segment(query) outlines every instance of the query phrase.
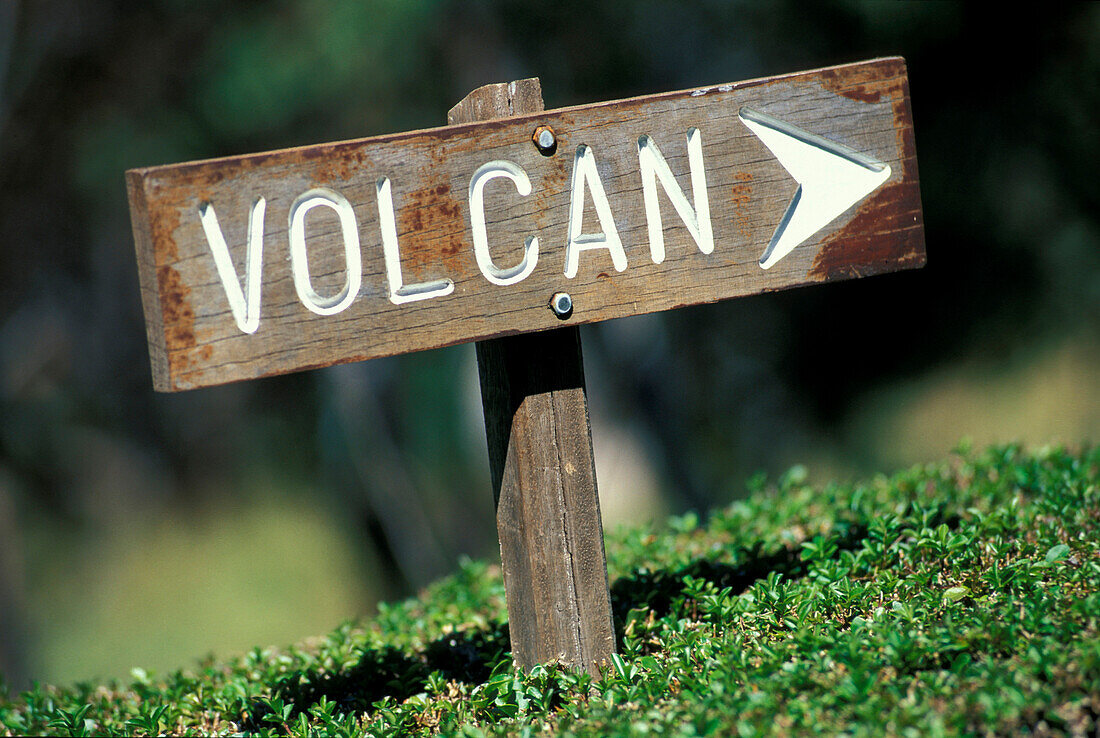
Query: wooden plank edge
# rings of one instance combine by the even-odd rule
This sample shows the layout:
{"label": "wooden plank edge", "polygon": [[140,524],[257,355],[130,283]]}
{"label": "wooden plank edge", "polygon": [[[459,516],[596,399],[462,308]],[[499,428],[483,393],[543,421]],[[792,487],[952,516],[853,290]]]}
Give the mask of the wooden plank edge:
{"label": "wooden plank edge", "polygon": [[899,56],[891,56],[747,80],[712,84],[672,91],[576,105],[484,121],[434,127],[317,144],[304,145],[248,154],[208,158],[177,163],[134,168],[126,171],[145,178],[170,169],[182,174],[185,169],[229,162],[259,166],[268,158],[291,156],[323,148],[342,149],[378,142],[396,143],[410,138],[427,137],[439,137],[443,134],[489,129],[523,120],[535,120],[545,116],[567,114],[625,104],[654,101],[692,95],[700,96],[716,91],[728,92],[792,79],[879,65],[901,63],[904,69],[905,59]]}
{"label": "wooden plank edge", "polygon": [[138,270],[139,286],[144,316],[154,390],[160,392],[177,391],[170,375],[167,347],[166,329],[159,291],[150,217],[144,187],[143,177],[137,171],[129,170],[125,175]]}

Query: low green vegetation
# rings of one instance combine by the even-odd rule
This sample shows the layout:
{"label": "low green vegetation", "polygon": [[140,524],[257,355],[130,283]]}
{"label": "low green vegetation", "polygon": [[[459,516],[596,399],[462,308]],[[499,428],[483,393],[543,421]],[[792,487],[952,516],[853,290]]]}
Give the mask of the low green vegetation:
{"label": "low green vegetation", "polygon": [[586,734],[749,735],[774,732],[933,735],[947,733],[1093,735],[1100,727],[1100,448],[1078,452],[1001,447],[857,484],[809,488],[803,468],[793,468],[774,484],[755,478],[750,496],[704,518],[691,514],[672,519],[663,530],[627,530],[608,537],[608,556],[620,651],[599,680],[551,665],[523,675],[511,667],[499,568],[472,562],[416,599],[386,607],[368,622],[346,624],[325,637],[280,651],[258,649],[228,663],[209,663],[158,678],[136,669],[129,684],[41,686],[17,696],[0,692],[0,733],[71,735],[206,734],[334,735],[442,733],[468,735]]}

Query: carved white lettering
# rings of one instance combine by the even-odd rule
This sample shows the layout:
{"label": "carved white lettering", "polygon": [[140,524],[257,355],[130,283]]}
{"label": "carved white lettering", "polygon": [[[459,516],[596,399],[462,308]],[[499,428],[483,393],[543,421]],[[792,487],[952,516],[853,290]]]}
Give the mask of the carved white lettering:
{"label": "carved white lettering", "polygon": [[[564,273],[567,278],[575,277],[579,268],[579,255],[581,251],[595,249],[608,249],[615,269],[620,272],[627,268],[627,260],[591,149],[584,144],[576,149],[572,177],[568,234]],[[590,191],[602,232],[587,234],[581,232],[584,206],[584,192],[586,188]]]}
{"label": "carved white lettering", "polygon": [[661,264],[665,258],[664,236],[657,190],[658,181],[702,253],[709,254],[714,251],[714,242],[706,183],[700,132],[695,128],[690,128],[687,133],[687,145],[691,185],[695,208],[691,207],[682,189],[676,181],[669,166],[651,137],[645,134],[638,139],[638,150],[651,254],[654,264]]}
{"label": "carved white lettering", "polygon": [[400,256],[390,180],[384,177],[377,181],[378,207],[382,237],[385,266],[389,288],[389,298],[392,303],[399,304],[446,295],[454,292],[454,283],[450,278],[408,285],[404,285],[400,261]]}
{"label": "carved white lettering", "polygon": [[[319,315],[332,315],[345,310],[355,299],[360,289],[362,278],[361,255],[357,224],[351,205],[343,195],[326,188],[314,188],[300,195],[291,206],[289,214],[289,233],[291,265],[295,288],[299,298],[306,308]],[[308,265],[305,232],[305,216],[312,209],[319,206],[328,207],[336,213],[340,221],[346,259],[346,277],[344,286],[337,294],[330,297],[321,297],[313,288]]]}
{"label": "carved white lettering", "polygon": [[[291,270],[297,295],[306,308],[319,315],[333,315],[347,309],[357,298],[362,285],[362,259],[358,226],[352,205],[342,194],[327,188],[314,188],[300,195],[291,206],[288,216]],[[661,187],[702,253],[713,253],[714,244],[700,133],[695,127],[687,131],[687,150],[693,205],[650,135],[640,135],[637,144],[651,254],[656,265],[665,261],[665,248],[657,184]],[[580,145],[576,149],[572,174],[564,274],[568,278],[577,277],[581,251],[606,249],[616,272],[627,269],[627,258],[591,147]],[[243,279],[238,274],[212,204],[204,201],[199,208],[201,222],[232,314],[240,330],[250,334],[259,330],[266,199],[258,196],[250,209]],[[520,197],[531,195],[532,183],[524,168],[509,160],[493,160],[478,168],[469,182],[470,219],[475,258],[481,272],[490,283],[505,286],[517,284],[532,274],[539,260],[539,237],[526,236],[522,258],[515,266],[499,267],[490,254],[485,209],[485,189],[494,178],[510,179]],[[396,305],[451,294],[456,287],[452,279],[439,279],[406,285],[403,279],[391,180],[378,178],[376,192],[389,300]],[[338,293],[323,297],[314,289],[306,240],[306,215],[315,207],[329,207],[339,218],[345,258],[345,282]],[[586,189],[590,196],[600,227],[596,233],[582,232]]]}
{"label": "carved white lettering", "polygon": [[539,244],[537,236],[526,237],[523,258],[516,266],[505,269],[496,266],[489,251],[484,208],[484,188],[489,181],[500,176],[513,181],[520,196],[527,197],[532,189],[528,176],[522,168],[510,161],[499,160],[484,164],[474,173],[469,186],[469,198],[475,258],[482,273],[490,283],[501,285],[509,285],[518,283],[531,274],[537,264]]}
{"label": "carved white lettering", "polygon": [[255,333],[259,328],[262,266],[263,230],[266,202],[263,197],[258,197],[250,208],[245,264],[245,286],[243,290],[233,264],[226,241],[220,227],[212,204],[207,202],[200,205],[200,216],[203,228],[214,259],[216,268],[226,294],[232,314],[240,330],[248,334]]}

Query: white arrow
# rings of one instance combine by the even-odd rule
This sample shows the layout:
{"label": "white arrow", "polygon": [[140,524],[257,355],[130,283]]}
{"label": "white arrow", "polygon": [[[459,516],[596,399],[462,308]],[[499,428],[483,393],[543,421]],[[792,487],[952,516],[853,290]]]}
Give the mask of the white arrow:
{"label": "white arrow", "polygon": [[750,108],[744,107],[739,110],[739,118],[775,156],[800,185],[760,260],[762,269],[768,269],[799,245],[880,186],[890,177],[891,170],[888,165],[837,143]]}

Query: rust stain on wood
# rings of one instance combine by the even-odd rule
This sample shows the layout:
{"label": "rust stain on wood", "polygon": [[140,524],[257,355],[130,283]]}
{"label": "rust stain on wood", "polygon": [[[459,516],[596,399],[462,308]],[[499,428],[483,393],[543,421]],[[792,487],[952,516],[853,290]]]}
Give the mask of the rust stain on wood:
{"label": "rust stain on wood", "polygon": [[450,185],[443,183],[428,188],[412,191],[399,219],[399,233],[406,234],[414,231],[431,230],[450,223],[461,216],[461,207],[450,195]]}
{"label": "rust stain on wood", "polygon": [[180,224],[180,210],[177,197],[154,204],[149,204],[149,211],[148,216],[151,227],[151,237],[156,263],[160,265],[173,263],[179,259],[178,245],[174,236]]}
{"label": "rust stain on wood", "polygon": [[737,226],[738,233],[743,237],[748,238],[751,234],[751,222],[748,208],[753,192],[753,175],[747,172],[739,171],[733,176],[737,183],[731,187],[731,201],[734,207],[733,216]]}
{"label": "rust stain on wood", "polygon": [[314,177],[316,181],[321,182],[339,180],[346,181],[355,175],[364,162],[364,155],[361,150],[353,149],[348,151],[342,156],[334,157],[330,160],[319,162],[314,170]]}
{"label": "rust stain on wood", "polygon": [[190,288],[185,284],[177,270],[169,266],[162,266],[157,269],[158,285],[169,350],[194,347],[196,343],[194,328],[195,315],[189,300]]}
{"label": "rust stain on wood", "polygon": [[[164,322],[167,361],[170,377],[177,377],[195,365],[209,360],[213,353],[213,347],[208,344],[195,351],[197,341],[195,333],[195,314],[189,298],[191,290],[183,281],[178,271],[170,266],[157,267],[157,277],[161,306]],[[173,381],[174,388],[177,382]]]}
{"label": "rust stain on wood", "polygon": [[879,103],[884,95],[896,99],[900,88],[899,80],[905,80],[905,65],[903,60],[895,58],[883,60],[878,65],[868,65],[856,70],[844,70],[837,68],[822,70],[818,81],[826,90],[849,99],[865,103]]}
{"label": "rust stain on wood", "polygon": [[910,106],[910,97],[908,79],[904,75],[898,87],[900,93],[893,101],[893,110],[894,118],[897,123],[896,136],[899,148],[899,155],[902,160],[910,163],[912,171],[907,173],[915,180],[917,180],[915,143]]}
{"label": "rust stain on wood", "polygon": [[463,260],[454,258],[463,251],[472,252],[472,247],[465,237],[467,228],[454,228],[455,223],[464,223],[465,216],[462,205],[452,194],[450,184],[436,183],[428,187],[412,191],[407,196],[397,215],[402,264],[413,275],[430,276],[444,266],[448,272],[456,272]]}
{"label": "rust stain on wood", "polygon": [[887,185],[870,197],[848,224],[824,241],[810,271],[811,279],[825,281],[834,279],[867,276],[893,270],[915,268],[924,264],[923,233],[920,227],[920,210],[919,191],[915,183],[900,182]]}
{"label": "rust stain on wood", "polygon": [[846,98],[865,103],[879,103],[884,93],[882,89],[869,89],[863,86],[857,87],[847,87],[830,90]]}

